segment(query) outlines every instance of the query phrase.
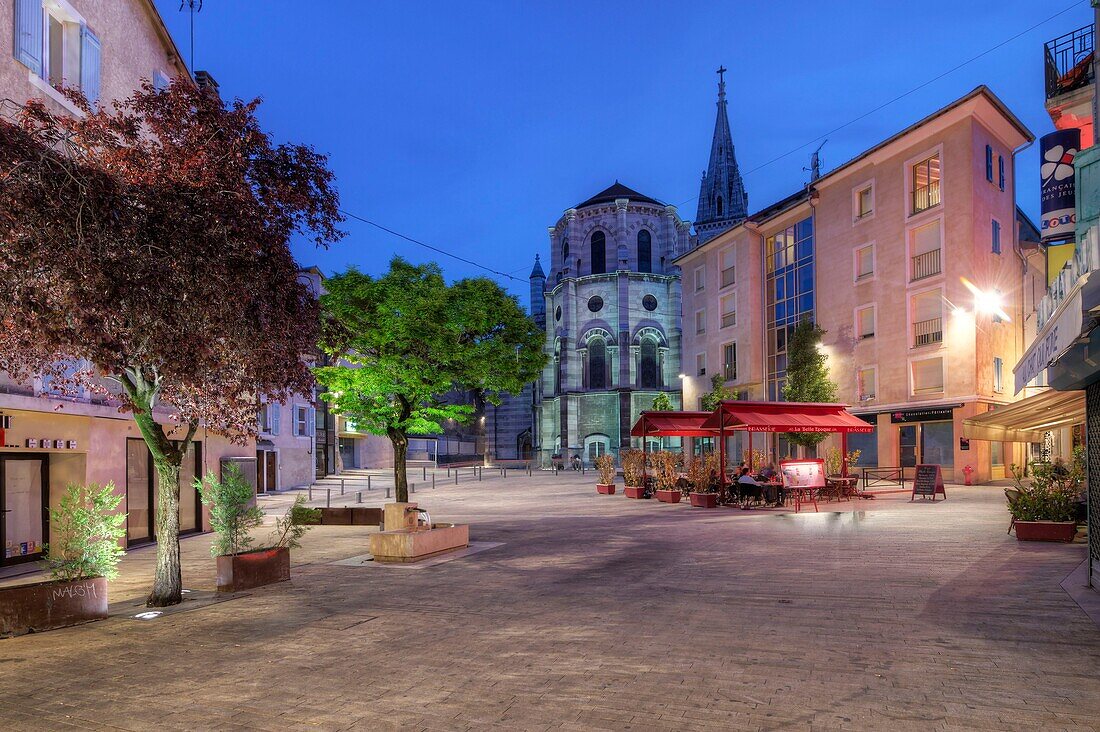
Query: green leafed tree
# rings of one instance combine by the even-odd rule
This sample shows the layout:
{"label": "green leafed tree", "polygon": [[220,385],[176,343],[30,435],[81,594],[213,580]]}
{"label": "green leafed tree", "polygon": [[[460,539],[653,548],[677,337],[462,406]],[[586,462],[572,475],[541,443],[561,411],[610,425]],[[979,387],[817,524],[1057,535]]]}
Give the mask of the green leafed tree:
{"label": "green leafed tree", "polygon": [[409,435],[440,433],[443,421],[467,422],[474,412],[470,405],[447,403],[446,394],[456,391],[475,391],[495,405],[503,393],[515,394],[538,377],[546,361],[542,348],[545,335],[535,322],[528,317],[516,299],[487,278],[467,278],[448,286],[437,264],[415,265],[394,257],[386,274],[375,278],[353,269],[326,280],[321,303],[323,314],[322,347],[335,365],[315,368],[316,377],[326,390],[323,398],[361,430],[388,437],[393,444],[396,501],[408,501],[406,461]]}
{"label": "green leafed tree", "polygon": [[[803,319],[796,327],[788,340],[787,349],[787,377],[783,392],[785,401],[826,403],[835,402],[837,387],[829,378],[826,354],[821,351],[820,345],[825,332],[810,319]],[[823,433],[789,433],[789,438],[793,443],[806,447],[814,447],[828,436]]]}
{"label": "green leafed tree", "polygon": [[654,399],[651,409],[655,411],[674,411],[674,406],[670,397],[667,392],[660,392]]}
{"label": "green leafed tree", "polygon": [[704,394],[701,400],[701,407],[703,411],[712,411],[718,408],[721,402],[727,401],[737,400],[737,392],[733,389],[725,385],[722,375],[716,374],[711,377],[711,389],[708,393]]}

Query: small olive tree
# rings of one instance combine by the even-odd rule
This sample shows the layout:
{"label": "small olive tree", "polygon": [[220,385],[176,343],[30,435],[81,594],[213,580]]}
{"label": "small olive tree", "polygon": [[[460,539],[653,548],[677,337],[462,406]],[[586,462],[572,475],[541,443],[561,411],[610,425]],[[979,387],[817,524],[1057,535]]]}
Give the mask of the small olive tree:
{"label": "small olive tree", "polygon": [[87,488],[71,483],[62,496],[57,507],[50,509],[51,530],[57,540],[44,546],[51,575],[55,580],[66,581],[96,577],[114,578],[118,575],[117,566],[125,552],[122,548],[127,514],[117,511],[123,496],[117,492],[112,482],[105,485],[91,484]]}

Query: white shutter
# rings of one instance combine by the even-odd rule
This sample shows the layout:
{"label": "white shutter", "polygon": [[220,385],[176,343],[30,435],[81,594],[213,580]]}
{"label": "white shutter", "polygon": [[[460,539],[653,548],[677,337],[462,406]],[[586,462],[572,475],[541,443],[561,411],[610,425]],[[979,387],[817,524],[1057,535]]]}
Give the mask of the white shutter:
{"label": "white shutter", "polygon": [[42,76],[43,36],[44,19],[41,0],[15,0],[14,45],[14,58],[26,66],[36,75]]}
{"label": "white shutter", "polygon": [[86,25],[81,25],[81,54],[80,83],[81,89],[90,104],[94,106],[98,104],[100,96],[100,63],[101,49],[99,40]]}

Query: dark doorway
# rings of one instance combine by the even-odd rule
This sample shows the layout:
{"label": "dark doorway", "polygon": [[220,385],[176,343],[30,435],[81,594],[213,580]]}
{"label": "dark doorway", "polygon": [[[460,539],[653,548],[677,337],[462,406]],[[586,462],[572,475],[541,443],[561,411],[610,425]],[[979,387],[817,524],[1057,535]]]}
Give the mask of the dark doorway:
{"label": "dark doorway", "polygon": [[[156,541],[155,528],[155,510],[159,489],[159,480],[153,467],[152,457],[143,439],[130,437],[127,441],[127,542],[128,546]],[[179,526],[181,535],[200,532],[202,528],[201,515],[201,502],[193,481],[202,476],[202,443],[195,441],[184,457],[180,472]]]}
{"label": "dark doorway", "polygon": [[916,465],[918,460],[917,451],[917,425],[900,425],[899,431],[900,467],[912,467]]}
{"label": "dark doorway", "polygon": [[0,545],[5,549],[0,561],[0,566],[12,565],[41,559],[43,553],[42,547],[48,539],[49,503],[49,485],[48,456],[16,454],[0,455]]}

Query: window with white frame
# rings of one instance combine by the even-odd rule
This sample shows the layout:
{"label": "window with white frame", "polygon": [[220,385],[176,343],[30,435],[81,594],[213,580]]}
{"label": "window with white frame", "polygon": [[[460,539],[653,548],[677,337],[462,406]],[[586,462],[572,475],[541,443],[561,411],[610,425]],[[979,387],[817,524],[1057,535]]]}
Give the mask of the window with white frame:
{"label": "window with white frame", "polygon": [[858,401],[863,402],[869,401],[876,398],[876,368],[872,366],[860,368],[857,372],[857,391]]}
{"label": "window with white frame", "polygon": [[1003,392],[1003,360],[999,357],[995,357],[993,360],[993,392]]}
{"label": "window with white frame", "polygon": [[729,247],[721,252],[720,256],[721,272],[721,278],[720,287],[724,288],[733,285],[736,279],[735,275],[736,273],[735,261],[736,251],[733,247]]}
{"label": "window with white frame", "polygon": [[858,335],[861,339],[872,338],[875,334],[875,309],[873,305],[870,305],[856,309],[856,326]]}
{"label": "window with white frame", "polygon": [[704,290],[705,284],[705,266],[700,266],[694,269],[694,291],[697,292]]}
{"label": "window with white frame", "polygon": [[295,405],[294,421],[294,435],[300,437],[307,437],[313,435],[313,408],[306,405]]}
{"label": "window with white frame", "polygon": [[870,244],[856,249],[855,256],[855,279],[859,280],[873,276],[875,267],[875,258],[874,245]]}
{"label": "window with white frame", "polygon": [[736,300],[735,295],[731,294],[720,298],[721,328],[731,327],[736,325]]}
{"label": "window with white frame", "polygon": [[[69,3],[52,0],[14,0],[14,57],[31,70],[32,78],[41,78],[49,92],[53,91],[52,87],[68,87],[80,89],[92,104],[98,103],[100,93],[100,59],[101,51],[99,39]],[[65,99],[59,95],[50,94],[59,102]]]}
{"label": "window with white frame", "polygon": [[695,331],[697,335],[703,335],[706,331],[706,309],[696,310],[695,317]]}
{"label": "window with white frame", "polygon": [[258,415],[258,428],[261,433],[275,435],[279,435],[280,409],[279,403],[262,403]]}
{"label": "window with white frame", "polygon": [[869,184],[857,189],[854,195],[854,219],[859,220],[872,216],[874,210],[874,196],[873,185]]}
{"label": "window with white frame", "polygon": [[706,352],[696,354],[696,368],[697,376],[706,376]]}
{"label": "window with white frame", "polygon": [[736,343],[728,343],[723,345],[723,379],[728,382],[737,380],[737,352]]}
{"label": "window with white frame", "polygon": [[943,392],[944,386],[943,359],[939,357],[911,362],[912,394],[918,395]]}

